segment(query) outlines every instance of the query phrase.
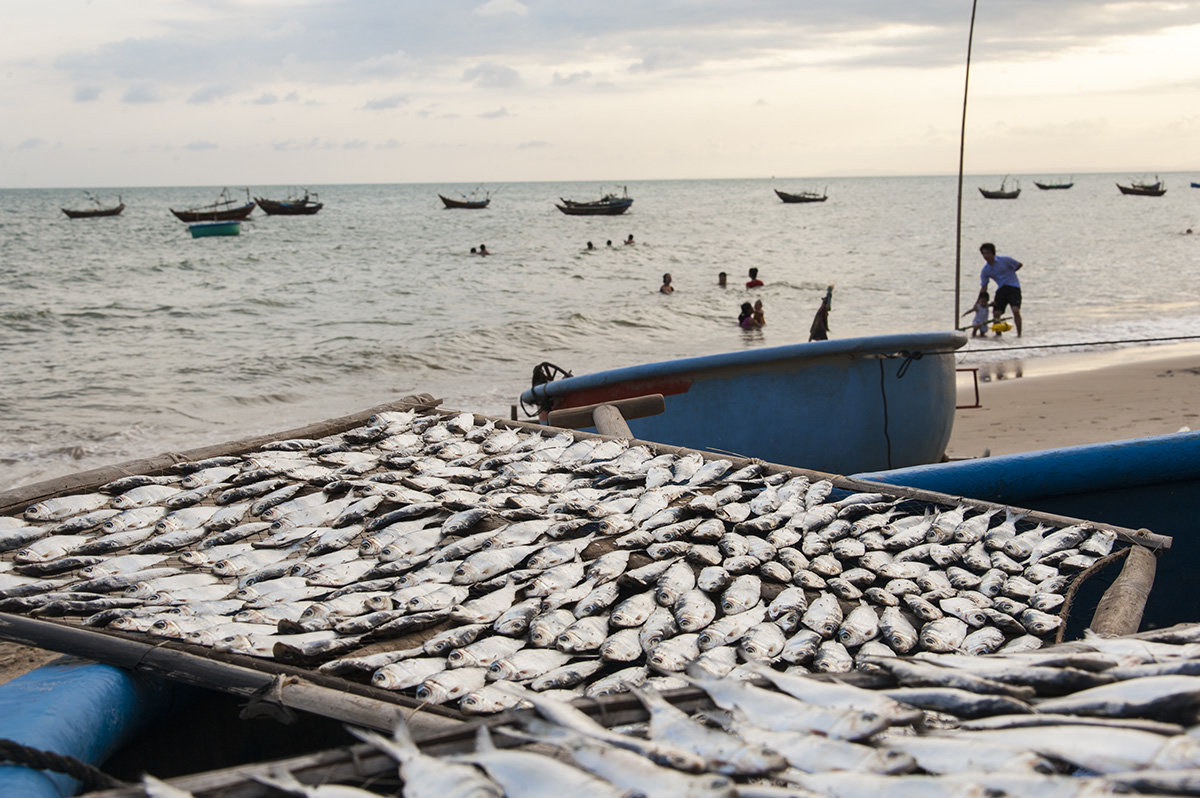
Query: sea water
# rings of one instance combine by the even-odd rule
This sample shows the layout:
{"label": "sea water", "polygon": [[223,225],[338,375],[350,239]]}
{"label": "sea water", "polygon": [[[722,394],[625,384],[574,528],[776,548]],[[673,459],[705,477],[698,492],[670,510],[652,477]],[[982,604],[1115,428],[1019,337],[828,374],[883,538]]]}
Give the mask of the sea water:
{"label": "sea water", "polygon": [[[238,237],[194,239],[168,211],[209,203],[219,189],[194,187],[91,189],[107,204],[120,194],[128,209],[116,219],[68,220],[59,209],[86,205],[80,190],[0,190],[0,489],[106,464],[295,427],[424,391],[443,399],[445,407],[507,417],[537,363],[548,360],[576,374],[658,360],[804,341],[826,287],[833,284],[831,338],[949,329],[975,300],[983,240],[1022,262],[1024,345],[1093,348],[1106,342],[1200,334],[1200,285],[1194,277],[1200,236],[1183,233],[1200,222],[1200,192],[1188,189],[1189,175],[1164,175],[1169,191],[1161,198],[1122,196],[1114,184],[1130,175],[1077,175],[1070,191],[1038,191],[1027,176],[1017,201],[983,200],[976,188],[999,186],[1000,175],[965,180],[960,265],[956,267],[956,177],[890,177],[817,180],[719,180],[492,184],[487,210],[445,210],[436,195],[461,196],[475,185],[313,185],[326,208],[310,217],[251,216]],[[622,217],[569,217],[554,209],[560,196],[583,201],[626,190],[636,202]],[[1012,357],[1012,333],[969,343],[964,356],[974,363]],[[740,304],[756,298],[765,302],[766,328],[745,332],[735,324]],[[771,189],[828,191],[824,204],[782,204]],[[766,285],[750,292],[742,287],[754,266]],[[255,194],[280,199],[289,187],[255,187]],[[675,294],[658,293],[663,273],[672,273]],[[748,396],[736,413],[754,414],[754,397]],[[1061,349],[1021,350],[1023,358]],[[468,254],[485,243],[490,257]]]}

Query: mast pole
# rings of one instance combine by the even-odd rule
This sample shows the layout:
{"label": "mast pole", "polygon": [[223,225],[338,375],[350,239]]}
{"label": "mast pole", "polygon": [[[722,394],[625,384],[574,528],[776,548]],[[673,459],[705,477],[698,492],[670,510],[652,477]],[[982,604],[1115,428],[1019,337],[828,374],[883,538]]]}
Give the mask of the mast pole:
{"label": "mast pole", "polygon": [[971,57],[977,0],[972,0],[972,10],[969,29],[960,133],[960,144],[957,191],[956,231],[955,254],[955,304],[952,328],[956,329],[959,325],[961,300],[962,205],[963,197],[963,179],[965,144],[965,133]]}

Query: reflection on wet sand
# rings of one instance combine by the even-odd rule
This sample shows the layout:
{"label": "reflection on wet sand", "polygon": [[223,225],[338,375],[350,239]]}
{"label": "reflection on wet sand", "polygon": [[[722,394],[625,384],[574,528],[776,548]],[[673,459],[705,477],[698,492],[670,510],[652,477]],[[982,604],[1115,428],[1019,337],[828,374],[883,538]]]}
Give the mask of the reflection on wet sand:
{"label": "reflection on wet sand", "polygon": [[1018,379],[1024,376],[1024,362],[1020,360],[1010,360],[995,363],[981,364],[978,367],[979,381],[984,382],[998,381],[1008,379]]}

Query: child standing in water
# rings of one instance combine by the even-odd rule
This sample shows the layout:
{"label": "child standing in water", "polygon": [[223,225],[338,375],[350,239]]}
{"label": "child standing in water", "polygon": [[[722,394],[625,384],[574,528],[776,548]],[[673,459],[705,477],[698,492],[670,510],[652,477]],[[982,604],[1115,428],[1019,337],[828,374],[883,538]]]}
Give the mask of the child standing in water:
{"label": "child standing in water", "polygon": [[971,324],[972,328],[972,337],[986,337],[989,305],[989,293],[985,290],[980,292],[974,305],[963,314],[965,316],[973,312],[975,313]]}

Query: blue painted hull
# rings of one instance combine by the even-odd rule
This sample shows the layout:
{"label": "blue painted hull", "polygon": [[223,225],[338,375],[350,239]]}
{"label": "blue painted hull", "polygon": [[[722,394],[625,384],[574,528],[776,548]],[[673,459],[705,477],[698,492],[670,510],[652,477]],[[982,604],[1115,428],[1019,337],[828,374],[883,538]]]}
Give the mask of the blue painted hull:
{"label": "blue painted hull", "polygon": [[1150,628],[1197,620],[1193,586],[1196,569],[1200,564],[1200,536],[1195,533],[1196,497],[1200,495],[1200,431],[1097,444],[859,474],[858,478],[937,491],[1132,528],[1143,528],[1175,538],[1171,549],[1159,561],[1154,588],[1147,605],[1143,625]]}
{"label": "blue painted hull", "polygon": [[193,238],[220,236],[235,236],[241,233],[241,221],[216,221],[197,223],[189,225],[189,230]]}
{"label": "blue painted hull", "polygon": [[637,438],[699,449],[710,449],[828,472],[841,473],[935,462],[942,458],[952,430],[955,407],[955,350],[967,342],[963,333],[947,332],[868,337],[763,348],[635,366],[564,379],[531,388],[520,397],[525,406],[538,405],[545,411],[656,393],[665,395],[665,413],[628,422]]}
{"label": "blue painted hull", "polygon": [[[149,725],[173,714],[189,691],[159,679],[66,656],[0,686],[0,737],[37,749],[67,755],[97,765]],[[15,765],[4,765],[0,767],[0,795],[27,798],[60,798],[78,793],[79,783],[66,775],[38,771]]]}

